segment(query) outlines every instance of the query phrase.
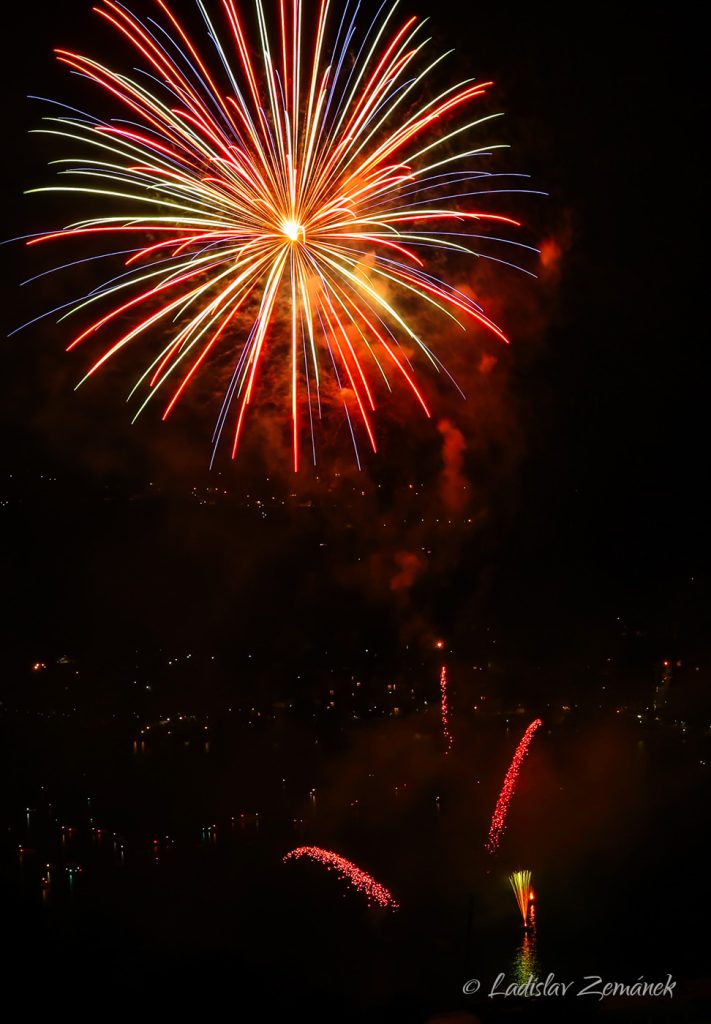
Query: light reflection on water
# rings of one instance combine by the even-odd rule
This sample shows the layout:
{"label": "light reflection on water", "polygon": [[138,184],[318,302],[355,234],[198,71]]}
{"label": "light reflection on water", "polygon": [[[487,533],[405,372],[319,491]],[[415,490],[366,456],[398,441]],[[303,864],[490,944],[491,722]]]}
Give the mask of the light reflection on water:
{"label": "light reflection on water", "polygon": [[536,926],[532,925],[525,932],[520,944],[516,950],[511,967],[511,974],[516,985],[524,985],[533,974],[534,978],[541,976],[541,967],[536,946]]}

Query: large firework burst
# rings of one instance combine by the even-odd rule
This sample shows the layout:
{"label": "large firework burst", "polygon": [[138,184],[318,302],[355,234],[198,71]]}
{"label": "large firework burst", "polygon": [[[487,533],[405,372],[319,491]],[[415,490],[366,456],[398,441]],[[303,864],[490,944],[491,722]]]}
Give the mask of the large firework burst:
{"label": "large firework burst", "polygon": [[160,10],[142,20],[115,0],[101,0],[95,11],[138,52],[138,66],[130,75],[70,51],[56,50],[59,61],[101,89],[108,110],[118,107],[118,116],[102,119],[63,105],[41,130],[73,142],[81,155],[57,161],[70,182],[36,190],[78,194],[101,202],[99,215],[29,239],[29,245],[67,237],[103,246],[91,259],[124,256],[120,273],[61,308],[62,317],[96,311],[68,348],[110,336],[85,373],[85,381],[134,341],[152,344],[147,367],[131,390],[140,411],[162,394],[164,420],[212,354],[229,353],[231,373],[215,428],[215,448],[228,425],[234,457],[262,367],[268,359],[278,360],[290,415],[295,469],[307,424],[312,454],[325,384],[343,407],[357,455],[360,432],[376,450],[372,418],[378,392],[399,377],[428,416],[428,404],[415,380],[413,364],[418,354],[438,370],[443,367],[407,312],[412,301],[427,304],[463,327],[471,320],[507,340],[472,297],[437,277],[424,261],[436,250],[477,256],[490,224],[516,225],[511,217],[464,207],[480,195],[512,189],[480,165],[496,146],[472,143],[472,131],[495,115],[462,116],[492,83],[466,80],[437,93],[429,88],[430,77],[445,55],[427,60],[423,23],[412,17],[397,25],[397,3],[384,3],[362,30],[355,17],[361,4],[348,1],[337,14],[326,0],[307,11],[299,0],[278,0],[269,12],[255,0],[254,45],[234,0],[222,0],[213,12],[197,0],[210,43],[201,50],[164,0],[154,0]]}

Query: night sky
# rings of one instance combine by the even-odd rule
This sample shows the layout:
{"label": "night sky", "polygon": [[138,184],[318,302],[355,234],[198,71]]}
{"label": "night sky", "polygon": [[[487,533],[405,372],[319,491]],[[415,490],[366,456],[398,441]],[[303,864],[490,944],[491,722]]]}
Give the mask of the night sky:
{"label": "night sky", "polygon": [[[377,530],[377,519],[407,515],[407,482],[419,478],[421,504],[433,518],[448,511],[438,492],[443,453],[436,425],[385,419],[383,452],[356,475],[346,455],[324,454],[317,483],[308,473],[296,483],[277,461],[260,461],[258,425],[252,453],[233,466],[226,454],[210,477],[208,425],[201,406],[166,427],[155,421],[130,429],[121,373],[75,395],[80,364],[63,352],[66,336],[53,325],[30,329],[3,343],[1,484],[8,497],[2,555],[13,606],[4,624],[10,649],[91,644],[97,632],[117,643],[194,628],[196,639],[238,629],[226,606],[283,607],[285,615],[256,614],[280,630],[298,592],[317,617],[329,591],[367,617],[376,603],[400,642],[420,623],[463,636],[485,622],[524,657],[552,660],[591,644],[619,618],[672,643],[697,645],[706,613],[707,515],[705,320],[703,313],[702,64],[692,8],[677,5],[663,16],[644,6],[608,13],[597,7],[561,15],[560,8],[446,4],[434,13],[433,30],[441,43],[458,45],[458,66],[497,83],[488,108],[507,111],[501,135],[513,145],[506,164],[531,173],[534,186],[550,195],[514,203],[532,242],[553,241],[559,258],[541,282],[516,280],[504,268],[488,275],[483,285],[513,343],[508,351],[478,335],[472,342],[473,360],[493,352],[497,366],[465,406],[454,391],[437,390],[435,407],[466,436],[463,475],[472,487],[467,512],[480,524],[461,538],[440,540],[444,553],[431,572],[419,575],[405,601],[394,585],[399,548],[426,547],[431,538]],[[60,153],[27,133],[42,113],[25,95],[76,95],[49,53],[54,44],[91,49],[99,36],[87,5],[73,0],[42,9],[18,6],[2,65],[7,157],[4,162],[5,236],[58,223],[64,215],[52,200],[21,196],[23,188],[48,182],[45,160]],[[285,513],[273,528],[220,507],[209,525],[198,523],[188,497],[193,489],[218,484],[239,497],[297,494],[309,516]],[[7,331],[64,295],[70,281],[33,292],[18,282],[49,264],[13,245],[3,247],[3,325]],[[159,501],[137,515],[127,500],[148,494],[160,489]],[[328,542],[328,557],[313,562],[308,544]],[[269,598],[276,577],[281,597]],[[371,566],[359,577],[359,557]],[[116,501],[106,510],[106,489]]]}
{"label": "night sky", "polygon": [[[323,1019],[330,1024],[500,1024],[525,1010],[531,1020],[708,1020],[707,908],[697,884],[706,856],[711,685],[706,282],[704,170],[706,40],[695,7],[520,5],[403,0],[400,10],[428,16],[437,51],[457,47],[448,75],[495,80],[480,113],[506,112],[486,138],[511,144],[490,167],[528,173],[538,194],[491,198],[491,208],[519,217],[537,280],[496,264],[447,262],[450,279],[471,292],[512,339],[508,347],[478,328],[460,337],[423,314],[417,325],[466,392],[465,401],[443,375],[417,373],[434,411],[428,421],[397,392],[375,420],[380,449],[357,469],[345,424],[328,413],[317,465],[293,474],[283,372],[266,368],[235,463],[223,449],[210,470],[211,437],[230,355],[219,356],[166,424],[150,411],[133,427],[125,395],[149,360],[139,344],[75,392],[89,357],[64,351],[74,326],[45,320],[6,339],[20,324],[105,280],[92,264],[20,285],[76,251],[1,244],[0,551],[5,597],[0,629],[0,904],[11,956],[5,963],[6,996],[20,991],[25,1010],[103,1008],[116,997],[161,1019],[192,996],[200,1011],[260,1005],[259,1020]],[[23,196],[23,189],[54,183],[48,161],[67,155],[63,143],[28,134],[47,110],[27,95],[54,97],[97,112],[103,100],[56,65],[51,48],[65,46],[121,66],[126,57],[83,0],[14,5],[0,64],[5,135],[3,236],[9,239],[95,215],[54,196]],[[535,870],[540,961],[573,977],[608,969],[623,979],[672,971],[682,979],[676,1003],[604,1004],[474,1002],[461,993],[470,971],[529,970],[528,943],[509,889],[507,872],[530,865]],[[402,902],[397,915],[374,908],[317,864],[282,860],[302,841],[338,851],[374,873]],[[493,857],[483,848],[491,813],[518,740],[539,718],[500,849]],[[174,0],[177,11],[200,30],[190,0]],[[449,705],[440,704],[442,665],[447,665]]]}

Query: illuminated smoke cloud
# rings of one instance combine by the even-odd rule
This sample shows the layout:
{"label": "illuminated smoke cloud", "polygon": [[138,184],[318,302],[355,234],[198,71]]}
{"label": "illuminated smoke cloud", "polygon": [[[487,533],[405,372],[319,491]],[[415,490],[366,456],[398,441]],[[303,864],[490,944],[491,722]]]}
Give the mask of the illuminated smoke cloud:
{"label": "illuminated smoke cloud", "polygon": [[438,429],[443,439],[442,452],[443,468],[440,478],[440,494],[447,510],[453,512],[461,512],[467,503],[468,499],[468,482],[463,471],[464,453],[466,449],[466,443],[463,433],[447,419],[441,419],[438,424]]}

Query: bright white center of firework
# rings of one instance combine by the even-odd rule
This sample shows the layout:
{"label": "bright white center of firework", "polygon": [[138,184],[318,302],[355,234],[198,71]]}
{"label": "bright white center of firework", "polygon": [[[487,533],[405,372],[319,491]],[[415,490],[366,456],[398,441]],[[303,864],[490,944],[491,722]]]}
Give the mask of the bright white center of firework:
{"label": "bright white center of firework", "polygon": [[283,232],[291,242],[297,242],[304,229],[296,220],[285,220],[282,225],[282,230]]}

